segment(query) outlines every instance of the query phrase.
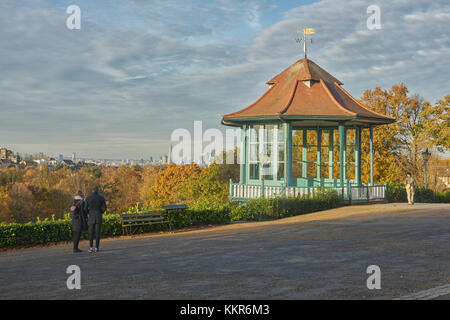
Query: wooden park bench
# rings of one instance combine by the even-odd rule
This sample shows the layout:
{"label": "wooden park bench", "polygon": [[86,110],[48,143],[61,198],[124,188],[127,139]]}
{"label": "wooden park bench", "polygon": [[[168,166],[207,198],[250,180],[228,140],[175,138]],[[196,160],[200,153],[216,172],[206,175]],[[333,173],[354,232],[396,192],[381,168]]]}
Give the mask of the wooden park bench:
{"label": "wooden park bench", "polygon": [[168,211],[171,210],[187,209],[188,207],[188,206],[184,204],[181,204],[177,205],[167,205],[163,206],[164,209]]}
{"label": "wooden park bench", "polygon": [[[162,224],[166,224],[170,231],[170,222],[164,212],[147,212],[143,213],[120,214],[123,231],[125,235],[133,234],[133,229],[136,230],[136,227],[148,225]],[[179,205],[174,205],[162,206],[166,211],[170,210],[187,209],[188,207],[183,204]]]}

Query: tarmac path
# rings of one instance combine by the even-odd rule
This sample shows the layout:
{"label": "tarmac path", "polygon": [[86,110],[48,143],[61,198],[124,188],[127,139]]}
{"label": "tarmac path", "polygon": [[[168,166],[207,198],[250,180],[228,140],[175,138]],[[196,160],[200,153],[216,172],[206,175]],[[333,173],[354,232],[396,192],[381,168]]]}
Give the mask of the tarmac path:
{"label": "tarmac path", "polygon": [[[82,253],[74,254],[70,244],[7,251],[0,253],[0,299],[378,299],[448,299],[450,295],[450,204],[376,204],[344,207],[275,221],[231,224],[184,232],[152,234],[134,238],[104,239],[99,253],[88,253],[86,240],[81,243]],[[69,275],[65,271],[70,264],[81,268],[81,290],[69,290],[65,284]],[[369,265],[378,265],[381,271],[381,289],[369,290],[365,284],[369,275],[366,270]]]}

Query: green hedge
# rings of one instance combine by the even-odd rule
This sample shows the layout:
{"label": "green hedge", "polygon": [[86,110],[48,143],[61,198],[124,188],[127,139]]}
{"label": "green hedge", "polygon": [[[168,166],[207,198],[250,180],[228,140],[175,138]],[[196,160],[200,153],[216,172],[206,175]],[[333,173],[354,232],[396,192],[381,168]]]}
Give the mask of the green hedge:
{"label": "green hedge", "polygon": [[328,190],[324,189],[318,191],[313,198],[304,197],[288,198],[270,198],[272,199],[262,198],[248,201],[245,205],[234,207],[231,211],[231,221],[254,221],[275,219],[297,215],[334,208],[340,206],[341,204],[339,197],[333,190]]}
{"label": "green hedge", "polygon": [[[166,213],[172,229],[209,224],[221,224],[239,220],[255,221],[260,220],[274,219],[333,208],[340,205],[339,197],[333,190],[321,190],[312,198],[303,197],[293,198],[278,198],[270,199],[262,198],[250,201],[241,206],[231,206],[217,203],[184,210],[174,210]],[[15,223],[9,224],[0,224],[0,248],[8,247],[29,246],[38,244],[53,243],[72,240],[71,220],[67,213],[63,219],[39,221],[22,224]],[[122,235],[120,214],[105,214],[103,218],[102,233],[103,237],[110,237]],[[153,225],[135,228],[135,234],[167,229],[166,225]],[[82,239],[88,239],[87,232],[82,232]],[[132,208],[131,212],[138,212],[144,209]]]}
{"label": "green hedge", "polygon": [[[450,190],[440,191],[434,191],[430,189],[420,188],[416,188],[414,196],[414,202],[419,203],[450,203]],[[407,202],[407,195],[406,191],[405,184],[398,182],[387,183],[386,190],[386,197],[389,202]]]}
{"label": "green hedge", "polygon": [[[71,241],[73,236],[71,226],[71,220],[67,216],[63,219],[57,220],[47,220],[34,222],[30,222],[23,224],[16,223],[6,224],[0,224],[0,248],[5,247],[27,246],[39,244],[54,243],[64,241]],[[102,234],[107,237],[121,235],[122,233],[122,229],[120,219],[118,214],[105,214],[102,226]],[[87,239],[88,235],[87,232],[82,232],[82,239]]]}
{"label": "green hedge", "polygon": [[[65,241],[72,241],[72,236],[71,221],[67,213],[63,219],[57,220],[48,220],[25,223],[25,224],[14,223],[8,224],[0,224],[0,248],[9,247],[27,246]],[[190,226],[206,224],[218,224],[230,222],[229,214],[231,208],[225,207],[206,210],[174,210],[167,214],[171,228],[175,229]],[[102,237],[110,237],[122,235],[122,230],[120,214],[106,214],[103,216],[102,233]],[[167,229],[166,225],[149,225],[141,227],[137,227],[134,231],[136,234]],[[83,239],[88,239],[88,234],[86,230],[81,237]]]}

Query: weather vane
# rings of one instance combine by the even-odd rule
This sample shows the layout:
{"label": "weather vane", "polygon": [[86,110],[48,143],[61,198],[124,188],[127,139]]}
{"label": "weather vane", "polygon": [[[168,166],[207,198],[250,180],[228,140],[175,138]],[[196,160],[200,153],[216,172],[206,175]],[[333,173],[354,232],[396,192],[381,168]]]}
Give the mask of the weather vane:
{"label": "weather vane", "polygon": [[313,28],[305,28],[305,29],[297,31],[297,33],[302,33],[304,37],[300,38],[296,37],[296,41],[299,43],[303,42],[304,52],[304,57],[306,60],[307,56],[307,44],[306,46],[307,41],[310,41],[312,44],[312,39],[308,39],[306,35],[310,35],[315,34],[315,29]]}

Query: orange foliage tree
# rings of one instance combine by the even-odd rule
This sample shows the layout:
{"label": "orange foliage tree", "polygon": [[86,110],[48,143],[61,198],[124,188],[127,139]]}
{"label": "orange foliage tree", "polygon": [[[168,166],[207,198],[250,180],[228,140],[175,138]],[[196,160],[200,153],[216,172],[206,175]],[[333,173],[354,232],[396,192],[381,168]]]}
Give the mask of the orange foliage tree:
{"label": "orange foliage tree", "polygon": [[147,190],[143,191],[146,203],[150,204],[150,207],[157,208],[161,207],[163,205],[176,203],[183,200],[178,191],[179,187],[189,178],[191,177],[195,178],[200,176],[204,169],[196,164],[182,165],[170,164],[166,169],[158,172],[155,177],[154,184]]}
{"label": "orange foliage tree", "polygon": [[[403,84],[393,86],[388,90],[383,90],[379,88],[365,91],[360,101],[373,110],[396,118],[396,122],[389,125],[375,127],[373,131],[374,159],[374,179],[375,183],[403,180],[407,171],[411,172],[419,183],[423,180],[423,163],[422,152],[427,148],[443,151],[448,148],[450,142],[448,121],[450,96],[446,96],[444,100],[438,100],[435,105],[423,100],[419,95],[409,95],[408,88]],[[369,181],[369,130],[363,130],[362,139],[362,181]]]}

